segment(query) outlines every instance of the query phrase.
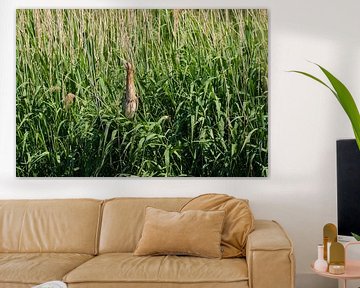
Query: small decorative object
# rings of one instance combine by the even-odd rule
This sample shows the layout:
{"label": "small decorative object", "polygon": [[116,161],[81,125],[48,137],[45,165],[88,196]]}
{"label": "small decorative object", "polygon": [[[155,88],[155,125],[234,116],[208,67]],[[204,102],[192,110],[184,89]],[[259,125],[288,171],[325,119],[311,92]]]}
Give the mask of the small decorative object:
{"label": "small decorative object", "polygon": [[328,268],[328,264],[327,261],[324,260],[324,246],[323,244],[319,244],[318,247],[318,258],[315,262],[314,265],[314,269],[321,272],[326,272]]}
{"label": "small decorative object", "polygon": [[331,243],[330,252],[329,272],[329,273],[336,274],[343,274],[345,271],[345,251],[344,247],[341,243],[335,242]]}
{"label": "small decorative object", "polygon": [[327,244],[326,250],[325,249],[324,247],[325,252],[326,251],[327,251],[326,253],[327,255],[326,260],[328,263],[329,265],[330,263],[330,249],[332,242],[328,241]]}
{"label": "small decorative object", "polygon": [[329,264],[329,254],[328,252],[330,251],[331,243],[336,242],[337,242],[337,226],[331,223],[327,223],[323,228],[323,240],[324,254],[324,258]]}
{"label": "small decorative object", "polygon": [[329,273],[337,275],[344,274],[345,272],[345,266],[343,265],[330,264],[329,267]]}

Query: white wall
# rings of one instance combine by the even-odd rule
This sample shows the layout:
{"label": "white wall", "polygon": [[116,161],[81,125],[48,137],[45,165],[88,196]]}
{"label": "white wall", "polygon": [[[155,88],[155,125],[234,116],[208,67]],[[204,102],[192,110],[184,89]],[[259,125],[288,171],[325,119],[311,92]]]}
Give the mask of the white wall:
{"label": "white wall", "polygon": [[192,196],[208,192],[226,193],[250,199],[256,218],[276,219],[286,228],[294,242],[297,261],[298,287],[336,287],[334,282],[326,283],[319,277],[312,275],[309,265],[316,256],[316,246],[321,240],[322,226],[328,222],[336,222],[336,180],[335,139],[353,137],[349,123],[334,97],[325,89],[305,78],[285,71],[292,69],[301,69],[317,73],[316,68],[305,60],[311,60],[322,64],[344,81],[360,103],[360,33],[360,2],[356,0],[300,0],[296,1],[282,0],[250,0],[218,1],[174,0],[166,7],[268,8],[270,12],[270,148],[270,176],[265,179],[124,179],[15,179],[15,8],[72,7],[82,8],[163,7],[167,1],[155,0],[151,1],[79,0],[54,1],[2,0],[0,8],[0,72],[0,198],[52,198],[83,197],[105,198],[119,196]]}

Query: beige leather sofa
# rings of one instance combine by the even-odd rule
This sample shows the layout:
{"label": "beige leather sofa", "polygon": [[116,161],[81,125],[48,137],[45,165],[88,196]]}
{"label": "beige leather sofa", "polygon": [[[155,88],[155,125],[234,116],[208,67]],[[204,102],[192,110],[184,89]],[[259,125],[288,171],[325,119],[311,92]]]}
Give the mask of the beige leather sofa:
{"label": "beige leather sofa", "polygon": [[171,211],[179,210],[189,199],[181,198],[119,198],[103,201],[90,199],[64,200],[0,200],[0,288],[26,287],[52,280],[62,280],[72,288],[114,287],[125,288],[145,287],[150,288],[240,288],[244,287],[259,288],[294,288],[294,258],[291,242],[282,228],[275,222],[267,220],[256,220],[255,230],[248,237],[246,258],[220,259],[211,259],[183,256],[133,256],[132,253],[141,235],[145,207],[150,206]]}

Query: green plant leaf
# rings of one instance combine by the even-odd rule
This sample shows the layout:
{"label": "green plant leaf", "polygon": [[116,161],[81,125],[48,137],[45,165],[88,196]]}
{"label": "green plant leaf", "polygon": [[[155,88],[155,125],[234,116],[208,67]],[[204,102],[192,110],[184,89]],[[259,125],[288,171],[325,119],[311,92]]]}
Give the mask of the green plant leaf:
{"label": "green plant leaf", "polygon": [[338,98],[338,97],[335,91],[328,85],[324,82],[318,78],[308,73],[296,70],[291,70],[287,72],[292,72],[304,75],[320,83],[326,87]]}
{"label": "green plant leaf", "polygon": [[351,233],[354,238],[358,241],[360,241],[360,235],[353,233]]}
{"label": "green plant leaf", "polygon": [[[338,97],[337,97],[340,103],[347,114],[352,124],[355,136],[358,144],[359,144],[360,139],[357,137],[360,136],[360,115],[358,109],[354,100],[351,94],[344,84],[335,77],[328,71],[324,68],[319,65],[318,64],[319,67],[327,77],[337,93]],[[360,145],[359,148],[360,150]]]}
{"label": "green plant leaf", "polygon": [[318,78],[308,73],[300,71],[294,70],[288,72],[292,72],[304,75],[320,83],[329,89],[335,96],[343,108],[349,119],[351,123],[359,150],[360,150],[360,115],[358,109],[354,100],[351,94],[344,84],[339,80],[332,74],[328,70],[317,64],[313,63],[318,66],[325,75],[330,82],[333,88],[332,88],[324,82]]}

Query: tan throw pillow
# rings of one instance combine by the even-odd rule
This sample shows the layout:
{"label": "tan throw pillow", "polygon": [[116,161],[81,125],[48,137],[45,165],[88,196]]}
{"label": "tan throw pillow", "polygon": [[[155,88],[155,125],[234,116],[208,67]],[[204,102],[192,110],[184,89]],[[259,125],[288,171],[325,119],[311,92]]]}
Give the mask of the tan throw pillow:
{"label": "tan throw pillow", "polygon": [[222,256],[224,258],[241,257],[246,256],[246,243],[248,234],[254,230],[254,218],[248,204],[248,200],[241,200],[225,194],[203,194],[191,200],[182,207],[181,211],[196,210],[204,210],[213,211],[222,210],[226,212],[222,235],[221,246],[223,251]]}
{"label": "tan throw pillow", "polygon": [[151,255],[188,255],[212,258],[221,258],[221,235],[225,213],[224,211],[200,211],[170,212],[150,207],[146,208],[145,220],[141,237],[133,254],[138,256]]}

